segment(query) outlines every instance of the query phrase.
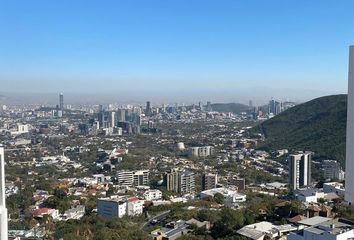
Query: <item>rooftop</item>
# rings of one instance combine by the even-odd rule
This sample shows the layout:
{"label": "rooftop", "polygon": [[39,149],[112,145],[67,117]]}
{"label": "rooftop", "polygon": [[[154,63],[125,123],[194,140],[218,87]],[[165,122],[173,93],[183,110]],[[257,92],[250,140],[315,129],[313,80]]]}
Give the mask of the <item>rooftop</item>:
{"label": "rooftop", "polygon": [[318,216],[316,216],[311,218],[305,219],[304,220],[297,222],[300,224],[308,226],[314,226],[320,224],[321,224],[330,220],[332,219],[330,218],[329,218]]}

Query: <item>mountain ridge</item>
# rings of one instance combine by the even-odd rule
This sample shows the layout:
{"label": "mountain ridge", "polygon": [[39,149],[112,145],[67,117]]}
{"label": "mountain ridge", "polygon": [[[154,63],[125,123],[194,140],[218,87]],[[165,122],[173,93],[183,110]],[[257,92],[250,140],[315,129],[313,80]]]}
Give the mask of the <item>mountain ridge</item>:
{"label": "mountain ridge", "polygon": [[334,95],[317,98],[289,109],[278,115],[260,124],[256,127],[252,129],[252,132],[263,132],[265,139],[262,147],[268,147],[272,149],[276,149],[287,148],[291,150],[310,150],[315,152],[315,157],[323,159],[334,159],[339,161],[344,168],[345,156],[346,128],[347,106],[347,95],[342,94],[340,95]]}

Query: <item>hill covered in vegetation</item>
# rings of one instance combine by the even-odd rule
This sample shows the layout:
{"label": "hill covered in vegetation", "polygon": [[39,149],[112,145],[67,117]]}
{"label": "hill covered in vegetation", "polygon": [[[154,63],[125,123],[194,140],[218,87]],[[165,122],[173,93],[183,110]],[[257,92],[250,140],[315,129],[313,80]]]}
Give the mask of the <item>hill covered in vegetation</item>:
{"label": "hill covered in vegetation", "polygon": [[287,148],[291,150],[310,150],[315,152],[315,156],[322,158],[335,159],[340,161],[344,168],[345,153],[346,131],[347,103],[347,95],[332,95],[318,98],[294,107],[262,123],[252,130],[264,133],[265,139],[264,146],[276,149]]}

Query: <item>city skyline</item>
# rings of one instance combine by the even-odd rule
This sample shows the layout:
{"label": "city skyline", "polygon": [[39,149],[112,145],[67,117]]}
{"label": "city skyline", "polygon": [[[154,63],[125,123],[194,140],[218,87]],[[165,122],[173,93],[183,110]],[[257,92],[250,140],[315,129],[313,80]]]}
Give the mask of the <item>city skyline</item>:
{"label": "city skyline", "polygon": [[[146,101],[150,101],[154,104],[173,104],[177,103],[182,104],[197,104],[200,102],[205,102],[210,101],[214,103],[240,103],[248,106],[250,99],[254,106],[261,106],[268,103],[272,99],[279,101],[288,101],[300,103],[308,101],[323,96],[339,94],[347,94],[340,92],[333,92],[293,89],[252,88],[245,88],[243,89],[230,89],[222,91],[216,91],[193,92],[187,90],[174,95],[170,92],[165,92],[161,93],[157,92],[121,92],[123,93],[101,92],[92,93],[90,92],[64,92],[66,104],[107,104],[111,103],[130,104],[145,104]],[[20,92],[0,92],[0,104],[37,104],[54,106],[58,104],[58,96],[59,92],[49,92],[45,93],[41,92],[32,93]]]}
{"label": "city skyline", "polygon": [[17,239],[46,239],[93,240],[97,239],[168,240],[180,239],[207,240],[249,239],[328,240],[354,239],[354,2],[350,0],[336,1],[327,0],[299,1],[272,0],[264,1],[207,0],[151,1],[136,0],[124,1],[68,1],[6,1],[0,3],[0,122],[0,240]]}
{"label": "city skyline", "polygon": [[[224,1],[220,2],[204,1],[155,2],[149,3],[138,1],[128,3],[109,1],[103,5],[84,1],[52,3],[44,1],[42,2],[17,4],[12,2],[3,3],[4,13],[0,18],[0,27],[2,31],[0,65],[1,91],[11,93],[25,89],[26,93],[70,92],[89,93],[122,92],[127,95],[131,92],[143,92],[146,98],[166,92],[166,95],[178,98],[186,90],[192,94],[203,92],[211,93],[217,97],[223,96],[223,92],[233,90],[263,88],[298,90],[300,98],[309,99],[302,96],[302,91],[313,91],[324,92],[328,95],[347,92],[347,72],[348,46],[353,40],[352,20],[350,10],[354,5],[351,1],[342,1],[338,3],[327,1],[304,1],[291,4],[278,1],[256,2],[244,2]],[[321,94],[313,94],[312,98]]]}

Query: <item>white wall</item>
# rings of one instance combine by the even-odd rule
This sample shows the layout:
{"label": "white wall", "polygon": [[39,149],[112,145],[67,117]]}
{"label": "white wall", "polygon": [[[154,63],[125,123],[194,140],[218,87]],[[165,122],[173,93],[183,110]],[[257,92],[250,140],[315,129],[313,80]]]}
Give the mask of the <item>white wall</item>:
{"label": "white wall", "polygon": [[354,203],[354,46],[351,46],[350,49],[349,70],[348,83],[348,96],[347,119],[347,125],[346,148],[346,187],[345,185],[346,190],[345,197],[346,201],[351,202],[349,203]]}

